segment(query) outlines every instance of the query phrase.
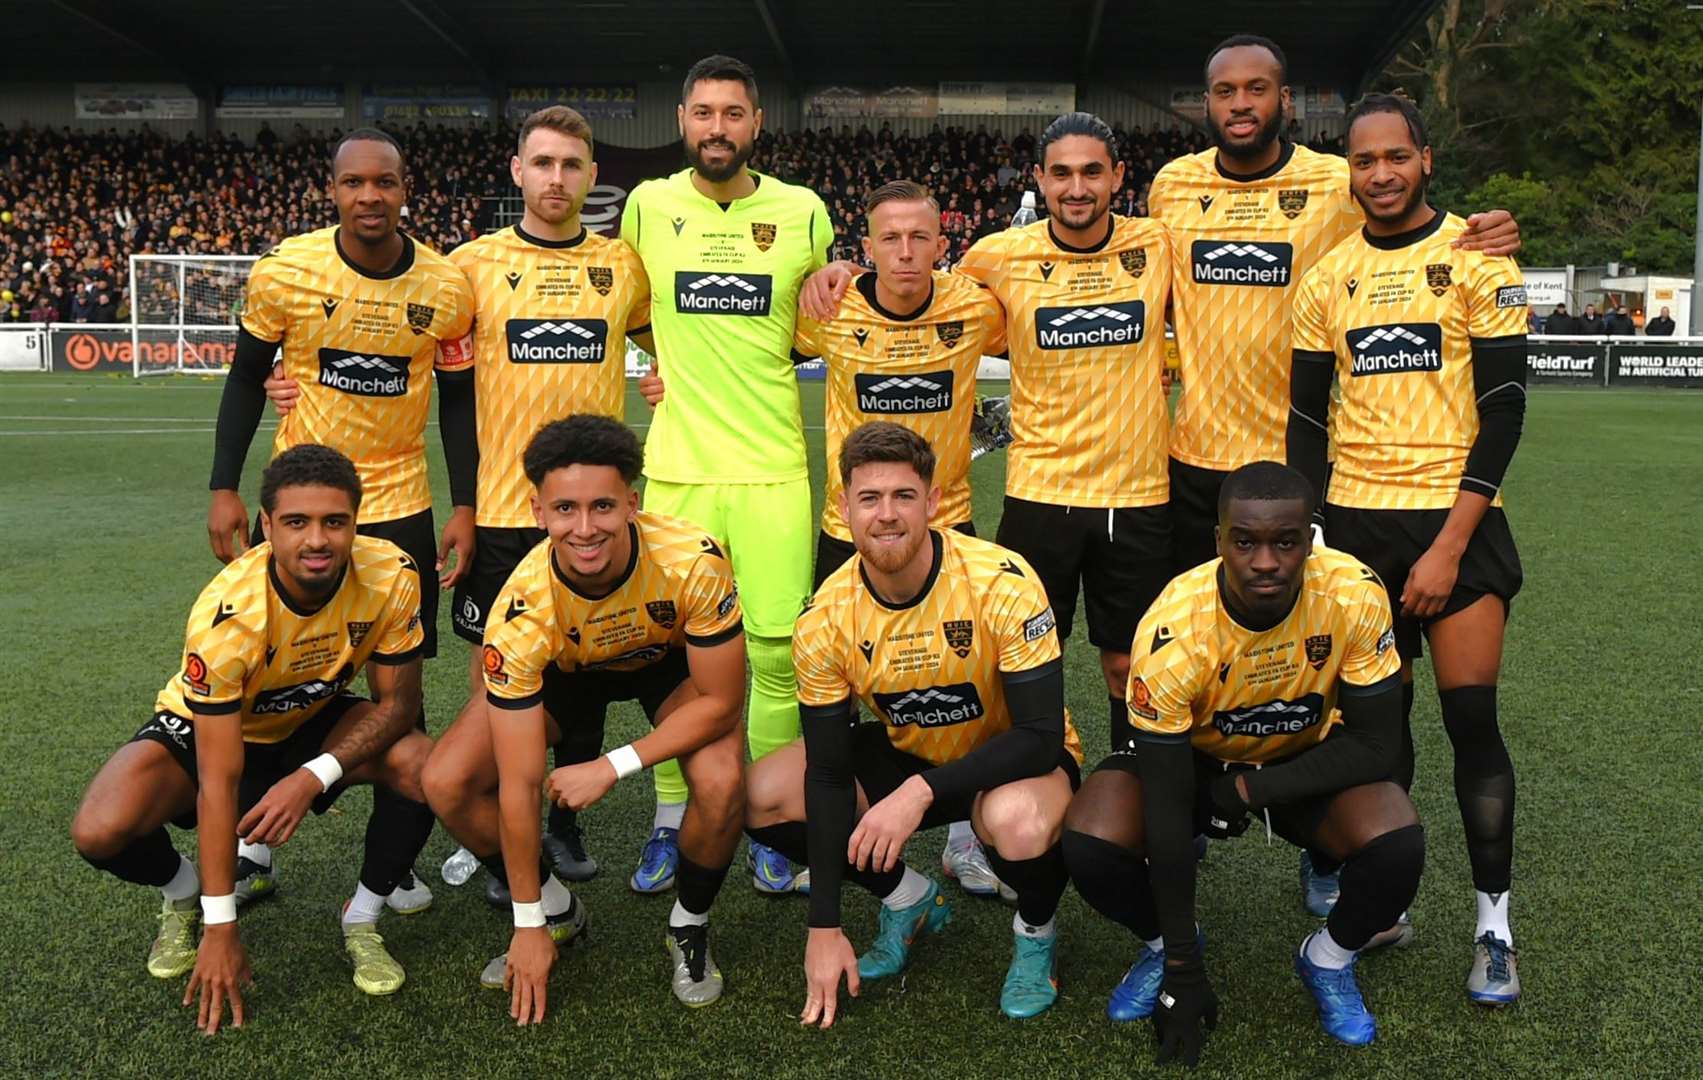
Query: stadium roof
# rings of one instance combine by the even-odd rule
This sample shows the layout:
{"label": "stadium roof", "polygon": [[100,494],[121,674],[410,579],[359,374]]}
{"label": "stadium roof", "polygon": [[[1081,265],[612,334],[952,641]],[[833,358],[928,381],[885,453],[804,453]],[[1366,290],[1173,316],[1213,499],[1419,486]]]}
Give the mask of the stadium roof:
{"label": "stadium roof", "polygon": [[334,0],[0,0],[0,25],[6,29],[6,79],[171,79],[198,84],[404,79],[501,85],[522,80],[564,82],[677,78],[695,58],[719,50],[751,62],[765,78],[801,83],[893,78],[1095,81],[1112,84],[1155,78],[1197,80],[1206,49],[1230,32],[1245,30],[1270,35],[1289,52],[1294,81],[1353,90],[1410,35],[1437,0],[1221,0],[1206,5],[1185,0],[768,0]]}

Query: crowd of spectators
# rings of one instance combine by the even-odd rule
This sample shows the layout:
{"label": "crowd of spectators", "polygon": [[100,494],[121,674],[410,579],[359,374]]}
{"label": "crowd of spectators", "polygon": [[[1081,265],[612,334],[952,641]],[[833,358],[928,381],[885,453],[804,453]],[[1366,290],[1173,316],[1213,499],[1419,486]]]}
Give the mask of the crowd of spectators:
{"label": "crowd of spectators", "polygon": [[[286,136],[265,128],[247,144],[229,134],[173,139],[144,128],[138,132],[80,132],[0,125],[0,322],[104,322],[130,319],[129,254],[259,254],[290,235],[335,223],[335,211],[326,189],[327,159],[339,134],[311,133],[299,127]],[[941,203],[950,264],[977,239],[1006,226],[1030,183],[1036,141],[1033,132],[1007,137],[986,129],[936,128],[925,136],[896,133],[887,126],[847,126],[763,135],[752,165],[818,191],[830,208],[836,235],[835,257],[860,259],[861,202],[866,192],[894,178],[913,178],[929,186]],[[513,130],[420,126],[400,134],[409,158],[412,187],[404,228],[444,252],[492,227],[495,204],[484,196],[512,194],[508,170]],[[1127,175],[1112,208],[1123,215],[1144,215],[1148,184],[1164,162],[1208,145],[1199,131],[1117,132]]]}

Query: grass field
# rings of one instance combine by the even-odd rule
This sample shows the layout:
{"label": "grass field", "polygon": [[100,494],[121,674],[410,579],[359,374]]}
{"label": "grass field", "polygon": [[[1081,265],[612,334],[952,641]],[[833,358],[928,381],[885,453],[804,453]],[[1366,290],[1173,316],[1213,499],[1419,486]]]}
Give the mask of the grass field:
{"label": "grass field", "polygon": [[[545,1026],[518,1032],[506,1018],[506,997],[477,987],[479,967],[506,944],[508,917],[486,907],[479,886],[444,887],[436,870],[454,844],[437,830],[420,865],[439,898],[431,912],[382,925],[410,980],[398,996],[368,1000],[350,985],[334,914],[353,883],[369,797],[358,789],[279,852],[281,891],[241,920],[257,978],[247,1028],[204,1040],[179,1004],[185,981],[157,982],[142,970],[159,896],[95,873],[74,854],[67,828],[82,789],[104,758],[148,717],[154,694],[177,660],[186,610],[216,568],[202,527],[218,380],[0,375],[0,582],[0,792],[4,792],[0,977],[7,989],[0,1064],[3,1075],[587,1075],[1104,1076],[1152,1072],[1148,1026],[1112,1027],[1104,999],[1134,955],[1131,940],[1068,893],[1060,918],[1062,999],[1048,1015],[1018,1025],[999,1016],[996,999],[1010,951],[1010,908],[957,896],[951,931],[924,947],[903,986],[871,988],[831,1033],[800,1030],[804,909],[800,899],[760,897],[734,872],[716,909],[714,951],[729,980],[725,1000],[701,1013],[680,1009],[668,991],[662,929],[672,899],[635,897],[624,884],[650,822],[650,785],[632,779],[582,819],[605,872],[582,890],[592,918],[589,944],[563,953]],[[1366,958],[1360,979],[1381,1027],[1376,1045],[1351,1052],[1322,1035],[1289,958],[1313,923],[1299,905],[1293,850],[1248,836],[1215,848],[1202,868],[1201,915],[1224,1020],[1209,1042],[1201,1076],[1703,1076],[1703,911],[1695,868],[1703,854],[1699,535],[1703,519],[1703,394],[1536,391],[1507,496],[1528,582],[1515,608],[1502,686],[1504,725],[1520,777],[1514,916],[1526,999],[1504,1014],[1473,1009],[1462,994],[1474,910],[1435,697],[1421,672],[1418,801],[1431,844],[1411,949]],[[1105,748],[1105,699],[1097,664],[1080,629],[1068,647],[1069,693],[1092,760]],[[439,730],[464,699],[464,645],[450,633],[445,604],[442,656],[425,670],[428,710]],[[995,531],[1003,460],[977,463],[976,522],[986,536]],[[860,945],[874,930],[875,902],[849,895],[846,927]],[[821,473],[820,384],[804,384],[814,472]],[[938,875],[939,835],[912,844],[917,866]],[[632,706],[612,716],[613,737],[635,738],[643,719]],[[252,506],[263,450],[255,450],[244,491]],[[448,490],[434,444],[434,490]]]}

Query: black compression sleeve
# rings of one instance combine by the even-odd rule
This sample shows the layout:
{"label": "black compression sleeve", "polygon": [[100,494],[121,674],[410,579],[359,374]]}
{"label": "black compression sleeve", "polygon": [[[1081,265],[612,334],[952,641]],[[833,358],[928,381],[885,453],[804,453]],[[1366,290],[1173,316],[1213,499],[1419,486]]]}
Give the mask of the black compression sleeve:
{"label": "black compression sleeve", "polygon": [[1045,775],[1057,766],[1064,739],[1064,681],[1062,659],[1058,659],[1019,673],[1000,673],[1011,718],[1011,727],[961,758],[921,774],[938,798],[965,797],[1016,780]]}
{"label": "black compression sleeve", "polygon": [[1327,469],[1329,397],[1335,359],[1333,353],[1296,350],[1292,352],[1291,390],[1291,408],[1287,423],[1286,446],[1287,465],[1303,473],[1313,486],[1318,506],[1323,504]]}
{"label": "black compression sleeve", "polygon": [[1142,788],[1142,808],[1151,888],[1168,959],[1194,957],[1196,935],[1195,920],[1196,860],[1193,847],[1195,788],[1195,769],[1189,736],[1160,736],[1138,731],[1136,757]]}
{"label": "black compression sleeve", "polygon": [[1472,340],[1472,371],[1479,418],[1479,430],[1468,456],[1460,486],[1464,490],[1494,498],[1498,492],[1522,434],[1526,403],[1527,351],[1523,334],[1489,340]]}
{"label": "black compression sleeve", "polygon": [[813,928],[840,927],[840,892],[856,807],[855,777],[852,765],[852,731],[857,719],[855,701],[851,697],[830,706],[800,706],[800,716],[806,750],[805,795],[807,842],[811,876],[808,925]]}
{"label": "black compression sleeve", "polygon": [[436,377],[439,396],[440,429],[454,506],[475,506],[478,460],[475,384],[473,369],[469,368],[458,371],[438,373]]}
{"label": "black compression sleeve", "polygon": [[1402,742],[1403,699],[1401,677],[1397,673],[1370,687],[1342,686],[1339,699],[1343,723],[1322,742],[1278,764],[1243,774],[1251,810],[1333,792],[1390,777],[1395,769]]}
{"label": "black compression sleeve", "polygon": [[263,383],[269,377],[279,343],[262,341],[244,329],[239,329],[234,358],[223,389],[216,423],[213,467],[209,486],[210,490],[238,490],[247,453],[257,430],[267,401]]}

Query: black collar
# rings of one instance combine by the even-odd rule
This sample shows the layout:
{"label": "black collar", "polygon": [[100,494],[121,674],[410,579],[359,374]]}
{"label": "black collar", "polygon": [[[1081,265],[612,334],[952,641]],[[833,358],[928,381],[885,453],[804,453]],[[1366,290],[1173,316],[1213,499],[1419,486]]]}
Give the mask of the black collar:
{"label": "black collar", "polygon": [[1269,178],[1281,171],[1292,159],[1296,145],[1288,139],[1280,137],[1280,154],[1273,164],[1254,173],[1238,173],[1225,168],[1223,151],[1214,152],[1214,163],[1216,171],[1222,178],[1239,183],[1250,183]]}
{"label": "black collar", "polygon": [[1362,235],[1368,245],[1381,250],[1395,250],[1409,246],[1433,235],[1441,226],[1446,218],[1443,212],[1434,210],[1432,218],[1421,226],[1393,235],[1375,236],[1363,225]]}
{"label": "black collar", "polygon": [[539,237],[526,231],[518,222],[513,227],[516,236],[527,243],[546,249],[566,249],[576,247],[584,242],[588,234],[584,228],[573,238],[566,240],[551,240]]}
{"label": "black collar", "polygon": [[865,273],[858,276],[855,280],[856,287],[875,312],[883,318],[893,322],[909,322],[917,320],[928,311],[934,298],[934,286],[931,274],[929,293],[922,305],[909,314],[898,314],[884,307],[877,299],[876,285],[878,273]]}
{"label": "black collar", "polygon": [[352,261],[340,243],[341,226],[334,231],[334,246],[338,255],[345,265],[361,276],[375,280],[389,280],[402,276],[412,267],[415,257],[415,245],[411,238],[405,233],[398,230],[404,244],[402,254],[388,270],[376,272],[367,269]]}
{"label": "black collar", "polygon": [[943,560],[943,539],[939,531],[931,528],[929,532],[932,546],[932,564],[923,584],[915,596],[903,603],[892,603],[883,598],[871,582],[861,559],[858,568],[862,583],[876,603],[885,608],[896,611],[909,609],[919,604],[927,597],[938,578]]}
{"label": "black collar", "polygon": [[557,562],[553,540],[550,549],[550,562],[552,570],[559,581],[577,596],[590,601],[596,601],[604,599],[618,591],[631,577],[635,570],[639,556],[640,538],[636,523],[630,522],[628,529],[630,548],[629,560],[621,575],[602,592],[594,595],[580,591],[573,582],[562,570]]}
{"label": "black collar", "polygon": [[1047,229],[1049,238],[1056,248],[1066,252],[1076,254],[1091,254],[1103,250],[1109,243],[1115,231],[1116,225],[1116,215],[1108,213],[1108,225],[1106,234],[1100,241],[1088,246],[1078,246],[1072,245],[1060,239],[1054,230],[1051,219],[1048,220]]}

